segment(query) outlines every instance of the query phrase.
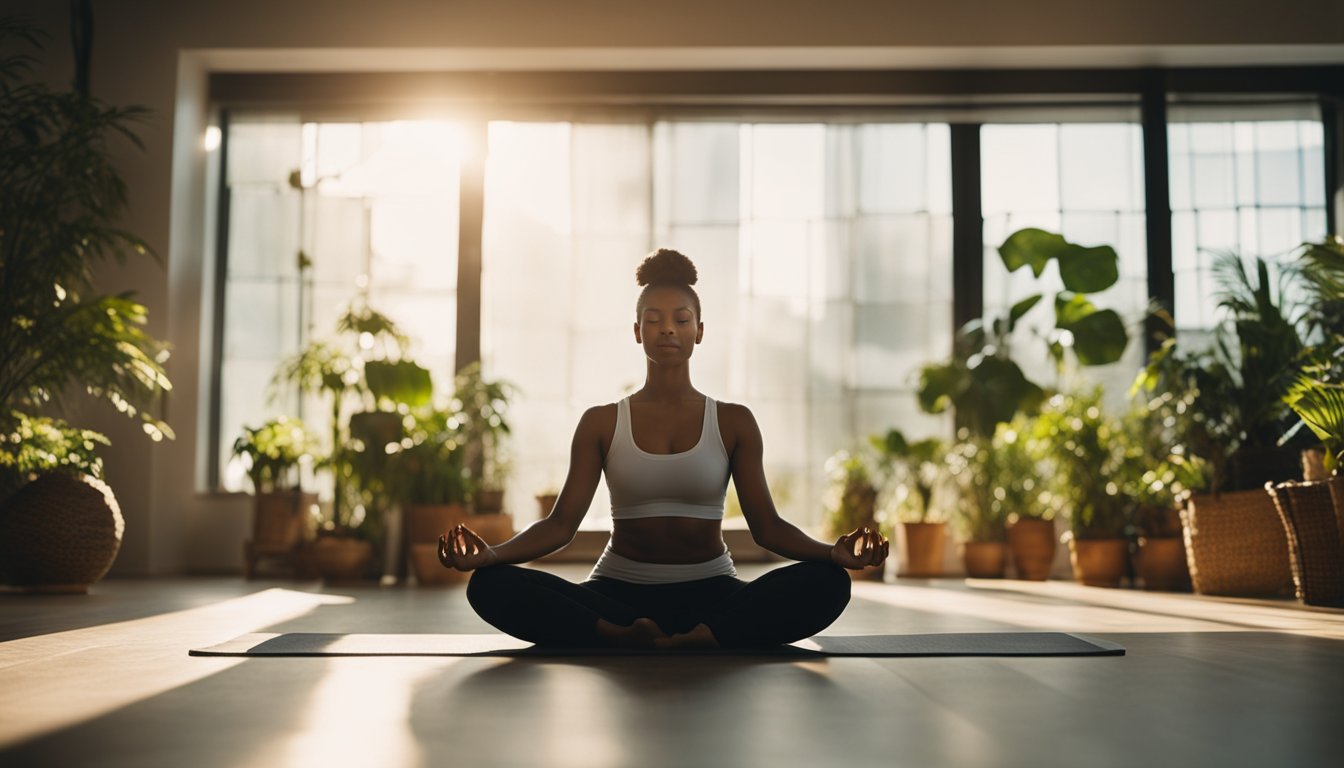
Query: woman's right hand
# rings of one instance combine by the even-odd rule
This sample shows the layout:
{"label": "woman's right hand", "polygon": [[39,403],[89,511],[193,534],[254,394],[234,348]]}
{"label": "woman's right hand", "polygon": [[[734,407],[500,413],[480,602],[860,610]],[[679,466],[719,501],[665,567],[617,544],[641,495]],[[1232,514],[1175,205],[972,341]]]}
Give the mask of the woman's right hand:
{"label": "woman's right hand", "polygon": [[851,570],[862,570],[868,567],[881,568],[889,552],[889,541],[876,530],[863,527],[839,538],[831,550],[831,560],[836,564]]}
{"label": "woman's right hand", "polygon": [[492,565],[497,562],[498,557],[494,550],[476,533],[462,524],[458,524],[440,537],[438,554],[440,562],[446,567],[465,572]]}

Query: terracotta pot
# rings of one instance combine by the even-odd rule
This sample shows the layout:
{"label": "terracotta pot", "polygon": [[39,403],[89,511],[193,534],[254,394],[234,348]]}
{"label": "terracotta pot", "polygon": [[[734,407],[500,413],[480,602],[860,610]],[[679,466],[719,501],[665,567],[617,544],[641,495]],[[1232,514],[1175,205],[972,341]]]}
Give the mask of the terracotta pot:
{"label": "terracotta pot", "polygon": [[1139,538],[1139,547],[1136,558],[1136,568],[1145,590],[1184,591],[1190,589],[1190,579],[1183,539],[1174,537],[1148,538]]}
{"label": "terracotta pot", "polygon": [[330,582],[364,581],[370,578],[370,567],[373,557],[373,544],[367,540],[334,536],[319,536],[310,549],[314,566],[323,579]]}
{"label": "terracotta pot", "polygon": [[1106,587],[1118,587],[1126,572],[1128,556],[1128,541],[1122,538],[1112,539],[1080,539],[1069,537],[1070,560],[1076,581],[1089,586]]}
{"label": "terracotta pot", "polygon": [[0,516],[0,576],[9,583],[36,591],[86,593],[89,586],[105,575],[118,555],[124,529],[124,520],[111,489],[99,479],[60,473],[43,474],[25,485],[4,501]]}
{"label": "terracotta pot", "polygon": [[491,545],[503,543],[515,535],[512,515],[503,513],[494,513],[490,514],[468,514],[460,521]]}
{"label": "terracotta pot", "polygon": [[298,491],[282,491],[257,494],[254,498],[252,537],[252,547],[257,554],[289,554],[302,543],[312,507],[317,504],[317,495]]}
{"label": "terracotta pot", "polygon": [[902,550],[900,560],[901,570],[898,575],[912,577],[936,577],[941,576],[946,525],[941,522],[926,522],[924,523],[901,523],[902,534],[901,539]]}
{"label": "terracotta pot", "polygon": [[417,585],[434,586],[466,583],[472,574],[445,567],[438,559],[438,544],[412,543],[409,552],[409,560]]}
{"label": "terracotta pot", "polygon": [[437,544],[439,537],[452,527],[466,519],[467,515],[465,506],[459,502],[449,504],[408,504],[403,508],[405,535],[405,539],[410,546],[418,544]]}
{"label": "terracotta pot", "polygon": [[1016,578],[1028,580],[1045,580],[1049,578],[1055,554],[1056,540],[1054,521],[1036,518],[1020,517],[1008,527],[1008,543],[1012,556]]}
{"label": "terracotta pot", "polygon": [[1005,542],[992,541],[984,542],[975,542],[969,541],[962,544],[963,550],[962,555],[967,577],[972,578],[1001,578],[1005,575],[1007,560],[1007,546]]}
{"label": "terracotta pot", "polygon": [[477,492],[473,504],[473,514],[496,514],[503,510],[504,494],[503,489],[482,489]]}

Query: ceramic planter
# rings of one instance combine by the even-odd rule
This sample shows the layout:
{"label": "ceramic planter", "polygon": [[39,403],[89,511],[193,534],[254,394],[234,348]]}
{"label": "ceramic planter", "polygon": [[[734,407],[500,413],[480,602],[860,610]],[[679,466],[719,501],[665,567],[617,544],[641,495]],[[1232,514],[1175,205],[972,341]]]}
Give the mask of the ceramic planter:
{"label": "ceramic planter", "polygon": [[902,532],[899,575],[909,577],[936,577],[941,576],[946,526],[943,522],[923,522],[921,523],[900,523]]}
{"label": "ceramic planter", "polygon": [[1145,590],[1185,591],[1190,588],[1190,579],[1183,539],[1177,537],[1145,538],[1139,538],[1139,546],[1136,558],[1136,570]]}

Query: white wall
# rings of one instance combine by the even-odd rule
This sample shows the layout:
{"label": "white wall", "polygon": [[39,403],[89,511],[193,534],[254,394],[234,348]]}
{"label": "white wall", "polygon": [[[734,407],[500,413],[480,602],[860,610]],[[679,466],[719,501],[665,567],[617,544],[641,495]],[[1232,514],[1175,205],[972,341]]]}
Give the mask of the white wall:
{"label": "white wall", "polygon": [[[207,161],[200,142],[206,119],[205,76],[210,69],[271,67],[337,69],[455,66],[546,66],[575,55],[613,67],[660,68],[706,62],[714,66],[931,66],[1220,64],[1263,62],[1344,63],[1344,4],[1336,0],[1301,0],[1268,5],[1261,0],[1110,0],[1092,3],[1064,0],[1014,4],[985,0],[682,0],[676,3],[587,0],[385,0],[377,4],[352,0],[122,0],[96,3],[92,90],[107,103],[145,105],[153,114],[139,131],[147,150],[118,150],[132,202],[125,225],[146,239],[164,258],[163,268],[149,261],[103,272],[106,290],[134,289],[150,309],[151,331],[175,346],[168,370],[175,386],[166,415],[179,437],[172,443],[151,445],[133,424],[100,407],[83,407],[84,422],[113,438],[106,469],[127,521],[126,540],[113,573],[134,574],[237,569],[247,520],[248,500],[195,494],[202,296],[205,291]],[[31,15],[52,33],[43,76],[65,84],[70,76],[66,2],[2,0],[0,15]],[[323,49],[348,49],[324,58]]]}

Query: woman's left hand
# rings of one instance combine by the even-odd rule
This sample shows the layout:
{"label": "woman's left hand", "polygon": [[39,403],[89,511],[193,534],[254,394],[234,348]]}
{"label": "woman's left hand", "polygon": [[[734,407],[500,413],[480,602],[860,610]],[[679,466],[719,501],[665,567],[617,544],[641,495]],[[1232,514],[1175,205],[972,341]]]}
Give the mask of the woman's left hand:
{"label": "woman's left hand", "polygon": [[831,560],[838,565],[853,570],[861,570],[867,567],[881,567],[885,561],[889,550],[889,541],[876,530],[864,527],[840,537],[831,550]]}

